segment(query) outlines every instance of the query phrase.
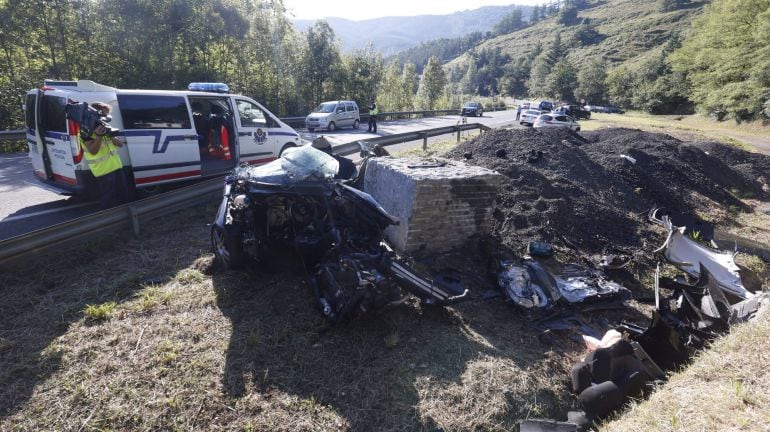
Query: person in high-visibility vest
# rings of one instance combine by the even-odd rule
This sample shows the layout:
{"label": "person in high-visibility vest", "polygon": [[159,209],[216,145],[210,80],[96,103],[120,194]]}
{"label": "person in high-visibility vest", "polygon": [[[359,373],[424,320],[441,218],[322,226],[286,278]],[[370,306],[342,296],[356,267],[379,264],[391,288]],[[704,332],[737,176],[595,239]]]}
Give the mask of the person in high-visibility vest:
{"label": "person in high-visibility vest", "polygon": [[[118,151],[125,143],[122,138],[107,135],[107,128],[103,125],[97,125],[89,136],[81,132],[77,133],[79,144],[83,150],[83,153],[91,172],[95,177],[99,192],[101,209],[105,209],[129,202],[130,198],[128,183]],[[101,102],[95,102],[90,105],[105,115],[109,114],[111,109],[109,105]]]}
{"label": "person in high-visibility vest", "polygon": [[376,104],[373,100],[369,108],[369,113],[368,132],[372,132],[377,133],[377,115],[380,114]]}

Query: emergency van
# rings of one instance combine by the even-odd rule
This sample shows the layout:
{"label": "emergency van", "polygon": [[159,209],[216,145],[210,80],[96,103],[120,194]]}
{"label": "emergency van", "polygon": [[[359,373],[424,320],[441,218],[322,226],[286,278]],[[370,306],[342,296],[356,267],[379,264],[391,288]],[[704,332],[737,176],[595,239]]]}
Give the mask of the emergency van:
{"label": "emergency van", "polygon": [[260,104],[245,96],[230,94],[226,85],[221,83],[191,83],[187,91],[145,90],[125,90],[102,85],[89,80],[69,81],[46,81],[42,87],[28,92],[25,101],[26,138],[35,175],[48,187],[60,193],[95,195],[96,185],[78,141],[79,125],[65,116],[66,104],[74,102],[102,102],[111,106],[111,127],[119,130],[127,145],[120,148],[119,153],[130,184],[139,189],[170,183],[225,174],[240,164],[262,164],[276,159],[287,148],[301,145],[300,136]]}

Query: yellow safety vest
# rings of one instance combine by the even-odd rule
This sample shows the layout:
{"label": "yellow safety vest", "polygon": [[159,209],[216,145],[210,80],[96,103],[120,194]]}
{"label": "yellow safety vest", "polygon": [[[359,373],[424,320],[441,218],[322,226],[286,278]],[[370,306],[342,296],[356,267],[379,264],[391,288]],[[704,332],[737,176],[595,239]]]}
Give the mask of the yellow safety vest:
{"label": "yellow safety vest", "polygon": [[378,107],[376,105],[373,110],[372,108],[369,113],[370,115],[374,116],[378,115],[379,111]]}
{"label": "yellow safety vest", "polygon": [[95,154],[91,154],[88,150],[81,136],[78,133],[78,140],[80,145],[83,150],[85,158],[92,173],[96,177],[100,177],[122,168],[122,163],[116,146],[112,143],[111,139],[107,136],[102,137],[101,145],[99,151]]}

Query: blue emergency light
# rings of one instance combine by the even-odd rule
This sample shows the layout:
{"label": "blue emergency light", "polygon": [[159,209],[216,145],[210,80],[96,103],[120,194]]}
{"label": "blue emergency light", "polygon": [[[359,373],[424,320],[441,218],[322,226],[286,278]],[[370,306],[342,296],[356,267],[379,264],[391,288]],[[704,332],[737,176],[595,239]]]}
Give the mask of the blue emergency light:
{"label": "blue emergency light", "polygon": [[221,83],[194,82],[188,85],[188,91],[200,91],[222,93],[229,93],[229,88],[227,84]]}

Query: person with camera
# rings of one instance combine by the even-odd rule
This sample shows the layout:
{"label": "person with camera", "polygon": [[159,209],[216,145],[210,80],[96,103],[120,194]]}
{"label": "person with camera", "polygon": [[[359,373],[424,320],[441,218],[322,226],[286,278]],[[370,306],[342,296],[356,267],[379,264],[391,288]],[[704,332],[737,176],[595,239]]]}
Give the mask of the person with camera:
{"label": "person with camera", "polygon": [[[128,183],[118,151],[125,143],[121,137],[111,135],[106,125],[100,121],[89,135],[82,130],[78,135],[78,140],[90,169],[96,180],[99,192],[101,209],[106,209],[129,202],[131,198]],[[94,102],[89,105],[99,112],[100,116],[108,116],[111,108],[108,104],[100,102]]]}

